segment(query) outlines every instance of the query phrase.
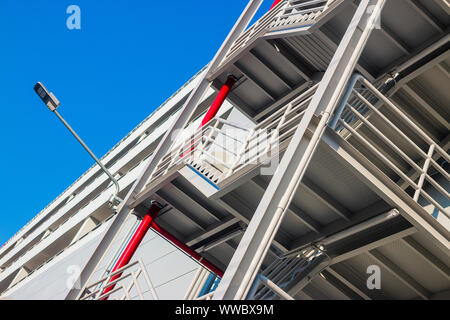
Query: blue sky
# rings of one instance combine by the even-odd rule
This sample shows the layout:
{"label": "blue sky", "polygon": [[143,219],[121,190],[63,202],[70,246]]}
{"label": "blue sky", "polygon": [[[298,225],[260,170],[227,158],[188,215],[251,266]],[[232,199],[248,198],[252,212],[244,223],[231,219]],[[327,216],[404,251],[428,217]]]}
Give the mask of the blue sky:
{"label": "blue sky", "polygon": [[[212,58],[246,4],[247,0],[218,1],[208,0],[163,1],[145,0],[68,0],[0,0],[0,112],[0,132],[2,141],[0,163],[2,169],[0,224],[0,246],[92,165],[93,161],[53,115],[49,112],[35,94],[32,88],[36,81],[42,81],[61,101],[60,112],[99,157],[104,154],[201,68]],[[69,30],[66,26],[66,8],[73,3],[81,8],[81,30]],[[267,11],[273,1],[265,0],[258,16]]]}

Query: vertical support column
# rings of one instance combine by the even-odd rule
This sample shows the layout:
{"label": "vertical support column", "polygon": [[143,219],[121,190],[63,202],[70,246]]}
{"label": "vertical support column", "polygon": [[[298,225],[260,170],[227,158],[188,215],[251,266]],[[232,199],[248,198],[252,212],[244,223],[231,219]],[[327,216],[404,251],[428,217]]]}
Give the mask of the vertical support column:
{"label": "vertical support column", "polygon": [[[261,201],[236,251],[214,296],[214,300],[238,300],[245,299],[284,217],[287,209],[299,185],[314,152],[321,138],[329,119],[339,100],[362,52],[376,21],[384,5],[385,0],[361,0],[359,5],[323,78],[309,106],[292,139],[290,144]],[[317,127],[313,128],[312,120],[314,115],[322,116]],[[304,135],[308,128],[314,131],[313,137],[309,139]]]}
{"label": "vertical support column", "polygon": [[[88,262],[82,271],[79,278],[82,287],[88,282],[92,274],[108,251],[131,211],[130,204],[134,201],[137,194],[142,190],[150,176],[159,162],[170,149],[175,138],[175,132],[185,126],[206,91],[210,85],[209,76],[221,63],[235,41],[245,30],[260,6],[263,0],[250,0],[246,7],[213,59],[200,77],[197,87],[192,92],[188,98],[183,108],[164,136],[150,159],[125,198],[118,208],[116,217],[102,239]],[[80,289],[74,287],[66,296],[67,300],[75,299],[80,293]]]}

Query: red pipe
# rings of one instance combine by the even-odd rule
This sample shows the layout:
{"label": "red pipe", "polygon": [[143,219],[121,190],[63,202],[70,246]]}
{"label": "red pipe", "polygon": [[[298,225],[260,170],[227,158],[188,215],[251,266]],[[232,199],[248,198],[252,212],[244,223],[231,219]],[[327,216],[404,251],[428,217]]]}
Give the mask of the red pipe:
{"label": "red pipe", "polygon": [[[225,83],[222,87],[219,92],[202,121],[197,130],[201,129],[205,125],[214,118],[220,109],[232,88],[238,80],[233,75],[229,75]],[[191,148],[179,157],[182,158],[194,150],[196,144],[201,138],[199,137],[192,141],[191,142]]]}
{"label": "red pipe", "polygon": [[232,88],[238,80],[233,75],[229,75],[225,83],[222,87],[214,101],[206,114],[203,119],[199,127],[199,129],[203,127],[206,124],[212,119],[214,118],[224,102]]}
{"label": "red pipe", "polygon": [[[144,217],[135,233],[133,235],[130,241],[111,272],[112,273],[125,266],[129,263],[133,256],[146,234],[152,223],[152,219],[151,216],[156,216],[162,208],[156,204],[152,204],[149,213]],[[103,293],[104,294],[108,293],[114,289],[115,283],[105,289]],[[115,275],[111,278],[109,282],[112,282],[120,277],[123,274],[121,273]],[[109,298],[107,297],[102,300],[106,300]]]}
{"label": "red pipe", "polygon": [[[180,249],[203,265],[205,267],[220,277],[223,277],[223,271],[219,269],[211,263],[171,234],[166,230],[156,224],[154,220],[161,209],[159,205],[153,204],[148,214],[144,217],[135,233],[124,251],[114,267],[112,273],[125,266],[128,264],[145,236],[149,228],[153,229]],[[214,101],[200,124],[199,129],[202,127],[215,117],[232,88],[237,81],[236,77],[229,75],[225,83],[222,87]],[[114,289],[115,283],[105,289],[103,293],[104,294],[108,293]],[[122,273],[115,275],[109,280],[111,282],[119,278]],[[102,300],[106,300],[109,298],[107,297]]]}
{"label": "red pipe", "polygon": [[282,1],[280,0],[275,0],[270,9],[268,10],[270,11],[272,9]]}
{"label": "red pipe", "polygon": [[[210,262],[188,246],[168,232],[168,231],[156,224],[154,220],[161,210],[161,206],[157,203],[153,203],[147,215],[146,214],[124,251],[111,272],[112,273],[127,265],[130,261],[149,229],[151,228],[194,259],[211,271],[222,278],[224,272]],[[106,294],[110,292],[115,288],[115,283],[105,289],[102,294]],[[112,276],[109,282],[113,282],[123,274],[121,273]],[[107,296],[101,300],[108,300]]]}
{"label": "red pipe", "polygon": [[152,229],[168,240],[184,252],[200,263],[205,267],[214,273],[222,279],[224,272],[218,268],[191,248],[175,237],[163,228],[159,226],[154,222],[152,222]]}

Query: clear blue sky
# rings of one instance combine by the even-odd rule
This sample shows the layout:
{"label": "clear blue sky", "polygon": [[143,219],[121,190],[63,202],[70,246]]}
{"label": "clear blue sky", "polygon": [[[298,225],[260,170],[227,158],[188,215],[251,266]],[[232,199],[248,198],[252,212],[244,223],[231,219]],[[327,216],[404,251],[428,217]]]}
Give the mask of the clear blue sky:
{"label": "clear blue sky", "polygon": [[[0,189],[1,201],[0,246],[13,235],[94,163],[56,118],[45,108],[32,89],[36,81],[42,81],[61,101],[60,111],[98,156],[103,155],[200,69],[212,58],[246,4],[248,0],[183,0],[165,1],[143,0],[57,0],[0,0],[0,112],[1,155],[0,165],[2,169]],[[71,3],[81,7],[81,30],[68,30],[66,9]],[[273,1],[265,0],[258,16],[267,11]]]}

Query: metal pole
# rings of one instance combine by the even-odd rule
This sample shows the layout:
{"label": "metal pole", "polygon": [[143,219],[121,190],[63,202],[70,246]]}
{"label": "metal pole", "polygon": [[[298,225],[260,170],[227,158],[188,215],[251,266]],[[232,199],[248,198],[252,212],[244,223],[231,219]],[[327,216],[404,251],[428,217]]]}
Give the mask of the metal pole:
{"label": "metal pole", "polygon": [[259,278],[262,283],[279,296],[283,299],[286,300],[294,300],[294,298],[287,293],[270,280],[266,277],[262,275],[259,275]]}
{"label": "metal pole", "polygon": [[229,93],[237,81],[236,77],[232,75],[229,75],[225,83],[222,87],[214,101],[206,114],[203,119],[199,127],[199,129],[201,128],[216,116],[217,113],[223,104]]}
{"label": "metal pole", "polygon": [[207,294],[211,292],[211,289],[215,282],[217,277],[215,274],[211,273],[210,273],[198,297],[198,298],[202,297]]}
{"label": "metal pole", "polygon": [[84,142],[72,128],[58,112],[56,109],[53,112],[61,121],[76,139],[83,147],[95,161],[106,174],[114,184],[116,189],[115,193],[111,199],[110,201],[114,206],[122,201],[118,196],[118,195],[120,191],[120,187],[118,182],[109,171],[101,162]]}

